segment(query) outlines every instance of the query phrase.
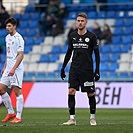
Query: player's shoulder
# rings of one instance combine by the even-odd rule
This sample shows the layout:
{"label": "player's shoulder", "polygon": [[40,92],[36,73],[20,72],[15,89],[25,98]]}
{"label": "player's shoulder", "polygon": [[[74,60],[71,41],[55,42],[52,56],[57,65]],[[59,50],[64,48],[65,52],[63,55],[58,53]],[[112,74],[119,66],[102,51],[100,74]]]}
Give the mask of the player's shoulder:
{"label": "player's shoulder", "polygon": [[77,35],[77,31],[78,30],[74,31],[70,34],[70,37],[72,37],[76,35]]}
{"label": "player's shoulder", "polygon": [[16,32],[14,36],[20,38],[22,38],[22,35],[20,33]]}
{"label": "player's shoulder", "polygon": [[87,29],[87,34],[88,34],[92,36],[96,36],[94,33],[88,30]]}

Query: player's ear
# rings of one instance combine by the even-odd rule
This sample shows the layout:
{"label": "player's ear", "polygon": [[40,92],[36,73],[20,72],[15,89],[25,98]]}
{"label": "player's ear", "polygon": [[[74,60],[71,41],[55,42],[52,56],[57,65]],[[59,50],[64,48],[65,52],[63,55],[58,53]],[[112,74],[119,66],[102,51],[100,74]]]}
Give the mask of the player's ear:
{"label": "player's ear", "polygon": [[86,18],[86,23],[87,25],[88,21]]}

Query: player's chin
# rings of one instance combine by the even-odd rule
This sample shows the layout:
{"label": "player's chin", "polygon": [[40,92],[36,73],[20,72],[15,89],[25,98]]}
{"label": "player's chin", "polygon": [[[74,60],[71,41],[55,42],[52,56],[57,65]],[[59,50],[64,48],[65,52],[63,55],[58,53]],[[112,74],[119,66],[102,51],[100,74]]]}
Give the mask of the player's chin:
{"label": "player's chin", "polygon": [[82,30],[84,29],[79,27],[79,28],[77,29]]}
{"label": "player's chin", "polygon": [[82,30],[86,27],[78,27],[79,30]]}

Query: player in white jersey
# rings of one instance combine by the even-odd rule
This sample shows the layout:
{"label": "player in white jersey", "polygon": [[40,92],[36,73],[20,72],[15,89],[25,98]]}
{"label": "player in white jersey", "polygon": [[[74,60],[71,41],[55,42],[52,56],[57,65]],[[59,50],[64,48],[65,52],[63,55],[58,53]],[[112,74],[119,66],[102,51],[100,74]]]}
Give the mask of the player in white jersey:
{"label": "player in white jersey", "polygon": [[[0,94],[2,98],[3,102],[6,107],[8,111],[8,113],[4,119],[3,118],[2,122],[7,122],[12,119],[11,123],[21,123],[22,121],[21,114],[22,116],[23,104],[23,96],[21,88],[22,88],[23,74],[24,70],[23,66],[24,50],[24,41],[21,35],[16,31],[17,22],[14,18],[10,18],[6,20],[6,29],[9,34],[7,35],[5,39],[6,41],[6,58],[4,66],[1,72],[2,76],[0,82]],[[17,113],[15,113],[13,108],[12,105],[10,97],[7,92],[7,89],[10,88],[11,86],[14,90],[16,97],[16,109]]]}

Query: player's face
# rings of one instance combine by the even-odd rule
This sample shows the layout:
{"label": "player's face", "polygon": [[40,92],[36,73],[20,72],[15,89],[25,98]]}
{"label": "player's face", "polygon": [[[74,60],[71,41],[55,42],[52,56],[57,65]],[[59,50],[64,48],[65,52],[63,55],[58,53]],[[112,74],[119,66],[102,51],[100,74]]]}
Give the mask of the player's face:
{"label": "player's face", "polygon": [[7,25],[6,23],[6,28],[7,32],[11,35],[15,35],[14,34],[16,30],[16,26],[15,26],[10,23],[8,23]]}
{"label": "player's face", "polygon": [[86,18],[82,17],[77,17],[77,25],[79,30],[83,30],[86,26],[87,22]]}

